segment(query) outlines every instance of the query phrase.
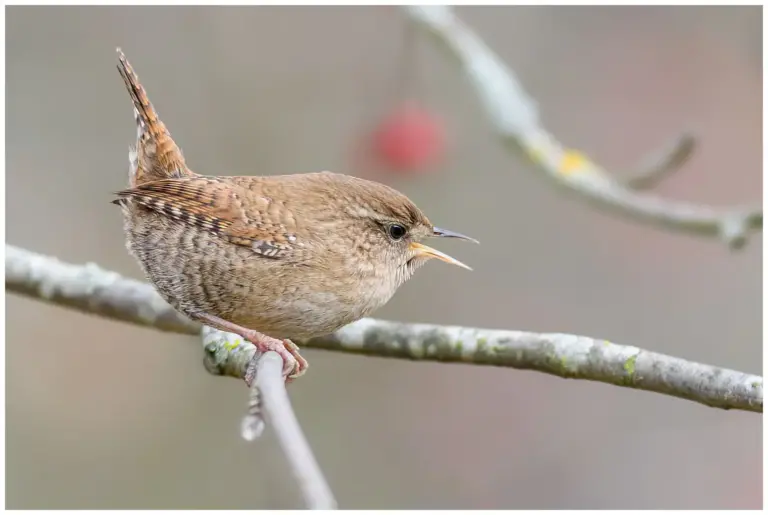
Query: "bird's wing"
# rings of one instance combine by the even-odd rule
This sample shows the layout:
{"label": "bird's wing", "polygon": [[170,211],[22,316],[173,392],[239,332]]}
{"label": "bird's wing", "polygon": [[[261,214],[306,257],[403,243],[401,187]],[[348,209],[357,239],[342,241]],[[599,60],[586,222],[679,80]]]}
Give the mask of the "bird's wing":
{"label": "bird's wing", "polygon": [[113,203],[122,204],[127,198],[146,208],[184,223],[213,232],[231,243],[249,247],[257,254],[271,258],[282,258],[289,254],[297,240],[290,222],[293,218],[284,205],[273,206],[271,200],[223,179],[199,176],[192,178],[171,179],[149,182],[117,193],[118,198]]}

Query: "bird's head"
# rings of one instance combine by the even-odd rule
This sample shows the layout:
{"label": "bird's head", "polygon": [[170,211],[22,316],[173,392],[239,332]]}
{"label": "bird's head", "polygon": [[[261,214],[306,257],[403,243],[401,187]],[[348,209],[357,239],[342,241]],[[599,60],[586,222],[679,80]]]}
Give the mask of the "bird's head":
{"label": "bird's head", "polygon": [[337,186],[329,205],[335,212],[342,234],[346,234],[344,248],[340,250],[348,255],[351,262],[358,261],[357,273],[366,275],[387,276],[396,288],[410,278],[416,270],[432,259],[437,259],[470,270],[468,266],[454,258],[425,244],[425,240],[433,238],[456,238],[479,243],[475,239],[453,231],[436,227],[407,196],[383,184],[347,176],[333,174]]}

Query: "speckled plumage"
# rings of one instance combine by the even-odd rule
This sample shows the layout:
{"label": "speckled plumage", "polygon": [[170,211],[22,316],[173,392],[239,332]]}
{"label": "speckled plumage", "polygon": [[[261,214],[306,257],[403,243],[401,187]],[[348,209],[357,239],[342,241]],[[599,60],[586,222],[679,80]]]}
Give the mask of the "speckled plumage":
{"label": "speckled plumage", "polygon": [[[369,314],[386,303],[415,270],[433,256],[457,264],[453,259],[416,242],[431,235],[463,236],[434,228],[428,219],[406,196],[384,185],[344,175],[325,172],[276,176],[203,176],[190,171],[180,151],[156,113],[137,77],[119,49],[119,69],[133,102],[138,130],[136,147],[130,150],[129,189],[117,193],[116,203],[122,207],[127,246],[164,299],[184,314],[219,329],[240,334],[264,350],[276,350],[286,361],[286,372],[303,373],[307,365],[293,343],[276,339],[305,338],[326,334]],[[392,224],[407,228],[407,235],[400,239],[391,237]]]}

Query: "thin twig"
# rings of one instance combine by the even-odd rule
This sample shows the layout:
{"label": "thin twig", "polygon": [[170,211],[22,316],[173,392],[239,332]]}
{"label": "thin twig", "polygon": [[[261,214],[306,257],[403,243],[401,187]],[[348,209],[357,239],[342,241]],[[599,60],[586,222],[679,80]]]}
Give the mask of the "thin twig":
{"label": "thin twig", "polygon": [[[763,379],[759,376],[697,363],[634,347],[615,344],[602,339],[568,334],[496,330],[426,324],[409,324],[366,318],[347,326],[328,336],[295,342],[306,347],[369,355],[422,360],[480,364],[533,370],[566,378],[590,380],[664,394],[723,409],[736,409],[761,413],[763,409]],[[201,326],[175,314],[149,284],[123,278],[112,272],[101,270],[97,265],[76,266],[6,244],[6,289],[86,312],[184,334],[199,334]],[[213,363],[226,363],[226,370],[216,372],[244,379],[254,351],[243,345],[226,345],[222,344],[206,347]]]}
{"label": "thin twig", "polygon": [[337,503],[301,430],[290,404],[282,374],[283,360],[276,352],[268,352],[259,358],[257,371],[253,388],[258,388],[263,399],[263,405],[268,419],[276,434],[290,465],[308,508],[313,509],[337,509]]}
{"label": "thin twig", "polygon": [[663,179],[681,168],[692,155],[696,145],[695,138],[690,134],[685,133],[656,153],[647,157],[636,169],[622,176],[622,180],[627,187],[636,190],[643,190],[650,189],[655,186]]}
{"label": "thin twig", "polygon": [[541,123],[536,103],[524,90],[518,78],[485,43],[458,18],[450,7],[437,5],[426,6],[404,6],[405,12],[415,24],[433,35],[457,61],[471,82],[495,130],[511,150],[520,151],[556,184],[562,186],[601,207],[610,209],[637,220],[652,223],[662,227],[700,235],[720,237],[732,248],[739,248],[745,244],[750,233],[762,229],[762,206],[736,208],[727,210],[696,204],[670,200],[633,191],[620,179],[615,178],[579,151],[564,147]]}
{"label": "thin twig", "polygon": [[282,375],[282,358],[275,352],[262,354],[250,343],[236,335],[219,331],[208,327],[202,327],[203,345],[206,351],[205,364],[207,370],[216,375],[228,375],[244,379],[250,388],[249,408],[242,425],[243,435],[246,440],[252,440],[258,437],[264,429],[264,414],[275,433],[296,479],[308,509],[337,509],[337,504],[294,414],[285,386],[285,381]]}

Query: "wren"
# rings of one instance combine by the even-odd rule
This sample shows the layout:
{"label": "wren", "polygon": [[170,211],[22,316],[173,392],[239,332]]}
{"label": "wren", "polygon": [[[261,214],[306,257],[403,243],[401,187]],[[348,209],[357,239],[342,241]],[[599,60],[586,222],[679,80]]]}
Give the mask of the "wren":
{"label": "wren", "polygon": [[128,251],[136,258],[148,279],[169,304],[191,319],[220,330],[236,334],[253,343],[261,352],[276,351],[284,360],[283,374],[290,380],[303,374],[309,366],[291,339],[304,339],[328,334],[381,308],[416,270],[433,257],[468,269],[463,263],[420,242],[433,235],[477,241],[458,233],[435,227],[412,201],[389,186],[341,174],[325,172],[272,176],[211,176],[194,173],[150,102],[143,85],[122,52],[118,49],[118,68],[133,103],[137,132],[136,144],[129,149],[129,189],[118,192],[115,202],[122,209]]}

